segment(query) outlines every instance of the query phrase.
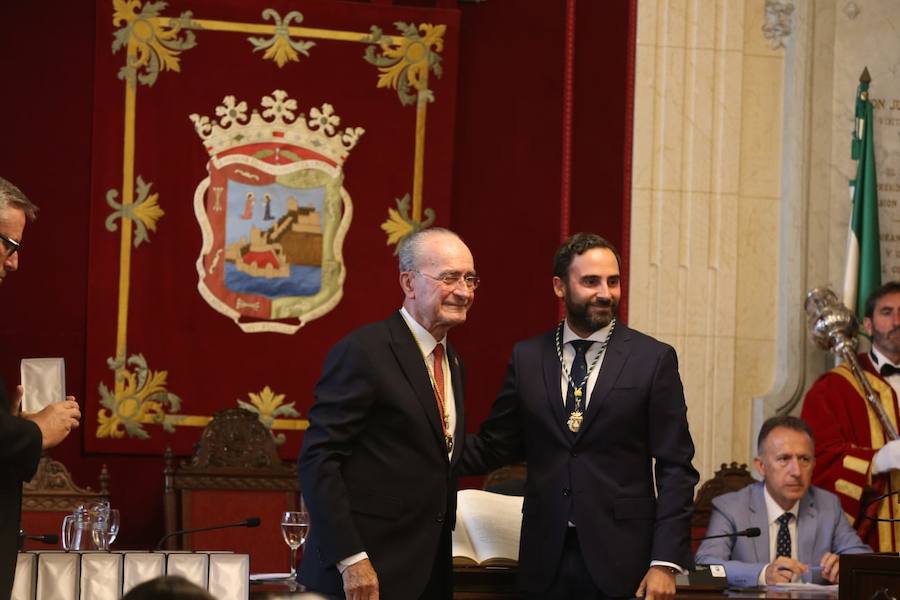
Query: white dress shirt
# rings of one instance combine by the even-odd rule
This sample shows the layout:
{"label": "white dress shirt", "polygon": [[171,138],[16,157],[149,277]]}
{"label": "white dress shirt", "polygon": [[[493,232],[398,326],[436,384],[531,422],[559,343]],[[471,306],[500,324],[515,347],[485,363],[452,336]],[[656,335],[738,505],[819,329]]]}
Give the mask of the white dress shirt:
{"label": "white dress shirt", "polygon": [[[767,488],[764,487],[764,495],[767,511],[767,519],[769,531],[769,561],[761,571],[758,577],[758,583],[762,585],[766,585],[765,576],[766,570],[771,563],[776,559],[777,545],[777,536],[780,526],[777,519],[786,512],[790,512],[795,516],[788,522],[788,529],[791,540],[791,558],[797,559],[798,555],[798,538],[797,525],[799,514],[799,500],[787,511],[782,508],[772,497]],[[799,577],[795,576],[794,580],[799,582]]]}
{"label": "white dress shirt", "polygon": [[[601,351],[602,342],[607,338],[610,330],[611,324],[595,332],[586,338],[582,338],[570,328],[567,321],[565,321],[562,336],[562,348],[563,360],[567,371],[571,373],[572,365],[576,354],[573,346],[570,342],[576,340],[589,340],[595,342],[588,350],[585,357],[589,369],[593,361]],[[604,351],[604,356],[600,356],[595,367],[591,372],[585,389],[582,396],[583,404],[580,410],[585,411],[589,403],[591,394],[597,381],[599,372],[605,355]],[[561,385],[562,401],[565,406],[569,385],[568,379],[563,371],[561,377]],[[572,382],[576,385],[582,382]]]}

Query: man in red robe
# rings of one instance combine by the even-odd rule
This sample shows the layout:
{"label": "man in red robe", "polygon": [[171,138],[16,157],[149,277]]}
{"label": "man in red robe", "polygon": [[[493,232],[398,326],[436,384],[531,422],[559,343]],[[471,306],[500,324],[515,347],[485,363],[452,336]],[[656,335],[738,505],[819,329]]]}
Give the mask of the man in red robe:
{"label": "man in red robe", "polygon": [[[900,523],[874,520],[900,518],[900,494],[877,500],[879,496],[900,489],[900,440],[891,440],[865,398],[863,389],[845,363],[821,376],[807,392],[801,415],[814,432],[816,443],[816,464],[812,483],[839,495],[843,509],[863,540],[878,552],[896,552],[900,547]],[[858,355],[859,363],[896,432],[898,428],[898,391],[900,387],[900,280],[883,284],[867,299],[863,327],[872,340],[872,349],[867,353]]]}

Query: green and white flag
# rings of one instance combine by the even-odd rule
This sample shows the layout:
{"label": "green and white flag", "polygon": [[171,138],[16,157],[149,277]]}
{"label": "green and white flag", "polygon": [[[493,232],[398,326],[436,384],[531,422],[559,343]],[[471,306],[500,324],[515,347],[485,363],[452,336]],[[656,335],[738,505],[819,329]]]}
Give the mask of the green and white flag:
{"label": "green and white flag", "polygon": [[852,209],[849,227],[848,245],[843,294],[844,304],[857,315],[861,323],[864,316],[864,307],[867,297],[881,285],[881,262],[880,239],[873,131],[873,109],[868,97],[868,88],[871,80],[867,68],[861,75],[856,99],[855,124],[851,149],[851,158],[857,161],[856,178],[850,181]]}

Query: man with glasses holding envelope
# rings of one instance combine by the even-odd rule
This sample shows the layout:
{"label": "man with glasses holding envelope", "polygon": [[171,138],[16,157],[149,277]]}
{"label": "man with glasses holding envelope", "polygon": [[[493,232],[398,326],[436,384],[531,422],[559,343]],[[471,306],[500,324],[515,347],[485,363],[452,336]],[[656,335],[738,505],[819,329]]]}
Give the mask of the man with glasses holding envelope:
{"label": "man with glasses holding envelope", "polygon": [[[30,479],[36,471],[42,450],[59,444],[79,422],[80,410],[73,397],[51,404],[35,414],[18,416],[19,408],[24,392],[22,386],[17,386],[16,397],[12,404],[8,401],[5,383],[0,379],[0,499],[0,598],[10,597],[15,573],[21,506],[21,483]],[[0,280],[2,284],[8,273],[18,269],[19,251],[26,220],[35,220],[37,209],[18,188],[0,177]]]}

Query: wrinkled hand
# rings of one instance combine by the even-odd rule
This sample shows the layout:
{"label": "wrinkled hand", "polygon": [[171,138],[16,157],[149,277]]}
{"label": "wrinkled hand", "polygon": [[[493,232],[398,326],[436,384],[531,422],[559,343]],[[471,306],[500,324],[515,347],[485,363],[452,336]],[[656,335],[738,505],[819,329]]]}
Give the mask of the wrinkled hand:
{"label": "wrinkled hand", "polygon": [[808,566],[795,559],[782,556],[777,558],[766,567],[765,574],[765,583],[770,585],[773,584],[790,582],[796,576],[798,576],[808,570]]}
{"label": "wrinkled hand", "polygon": [[22,416],[31,420],[41,429],[43,441],[42,445],[43,449],[53,448],[65,439],[71,430],[78,427],[81,415],[79,407],[73,396],[67,396],[66,400],[48,405],[37,413]]}
{"label": "wrinkled hand", "polygon": [[342,575],[344,586],[345,595],[347,600],[378,600],[379,596],[378,581],[376,573],[369,559],[364,559],[346,568]]}
{"label": "wrinkled hand", "polygon": [[668,568],[660,566],[651,566],[640,583],[635,595],[650,600],[671,600],[675,594],[675,574],[671,572]]}
{"label": "wrinkled hand", "polygon": [[827,551],[823,556],[820,562],[820,566],[822,567],[822,576],[828,581],[835,584],[839,583],[839,555],[828,552]]}

